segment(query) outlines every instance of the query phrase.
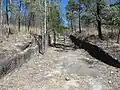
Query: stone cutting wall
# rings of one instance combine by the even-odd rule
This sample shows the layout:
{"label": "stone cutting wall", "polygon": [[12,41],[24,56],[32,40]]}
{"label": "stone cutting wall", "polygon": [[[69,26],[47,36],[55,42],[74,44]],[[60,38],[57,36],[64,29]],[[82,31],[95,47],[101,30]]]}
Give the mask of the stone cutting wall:
{"label": "stone cutting wall", "polygon": [[37,46],[27,48],[23,51],[20,52],[15,55],[8,58],[6,58],[8,59],[3,61],[5,62],[1,62],[0,65],[0,78],[12,71],[16,68],[20,67],[22,65],[28,61],[30,60],[31,56],[32,56],[37,53],[38,53],[38,46],[36,45]]}

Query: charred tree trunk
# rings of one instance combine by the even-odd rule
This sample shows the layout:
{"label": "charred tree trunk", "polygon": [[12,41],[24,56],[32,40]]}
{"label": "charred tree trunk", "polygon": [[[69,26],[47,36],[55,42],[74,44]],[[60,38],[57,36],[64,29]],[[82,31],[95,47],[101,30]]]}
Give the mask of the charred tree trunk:
{"label": "charred tree trunk", "polygon": [[73,20],[71,18],[71,29],[73,33]]}
{"label": "charred tree trunk", "polygon": [[28,16],[29,17],[28,20],[28,31],[30,31],[30,29],[29,29],[31,25],[31,11]]}
{"label": "charred tree trunk", "polygon": [[[1,25],[0,29],[2,26],[3,18],[2,9],[0,11],[0,17],[1,21],[0,19],[0,27]],[[2,0],[0,2],[0,8],[2,8],[2,4]]]}
{"label": "charred tree trunk", "polygon": [[35,14],[32,12],[29,13],[29,14],[28,27],[28,32],[30,27],[31,26],[35,26]]}
{"label": "charred tree trunk", "polygon": [[79,33],[81,33],[81,25],[80,20],[81,22],[80,17],[80,12],[79,14]]}
{"label": "charred tree trunk", "polygon": [[48,33],[48,45],[51,46],[51,40],[50,33]]}
{"label": "charred tree trunk", "polygon": [[29,17],[28,20],[28,32],[29,30],[31,25],[34,26],[35,26],[35,15],[32,9],[34,8],[33,5],[34,2],[35,4],[35,0],[30,0],[30,4],[29,7],[30,11],[28,17]]}
{"label": "charred tree trunk", "polygon": [[54,29],[53,31],[54,35],[54,38],[53,43],[55,47],[56,44],[56,33]]}
{"label": "charred tree trunk", "polygon": [[119,43],[120,33],[120,28],[119,30],[117,39],[117,43]]}
{"label": "charred tree trunk", "polygon": [[[71,20],[71,29],[73,33],[73,15],[70,20]],[[74,11],[73,8],[71,14],[72,12],[72,16]]]}
{"label": "charred tree trunk", "polygon": [[[18,30],[20,33],[20,14],[18,17]],[[20,0],[19,5],[19,15],[21,11],[21,2],[23,1]]]}
{"label": "charred tree trunk", "polygon": [[35,14],[36,13],[32,12],[32,26],[35,26]]}
{"label": "charred tree trunk", "polygon": [[80,0],[79,1],[79,12],[78,10],[79,18],[79,33],[81,33],[81,19],[80,14],[81,8],[81,4]]}
{"label": "charred tree trunk", "polygon": [[[3,24],[2,26],[3,20],[3,18],[2,9],[0,11],[0,20],[1,18],[0,23],[0,27],[1,29],[2,30]],[[3,41],[3,32],[1,31],[0,36],[1,34],[1,38],[0,43],[4,42]],[[2,0],[0,2],[0,8],[2,8],[2,4]]]}
{"label": "charred tree trunk", "polygon": [[44,20],[44,35],[45,33],[44,39],[45,37],[44,45],[45,49],[44,47],[44,53],[46,53],[47,52],[48,40],[47,27],[47,0],[44,0],[44,5],[45,9],[44,12],[45,10],[44,15],[45,15]]}
{"label": "charred tree trunk", "polygon": [[65,49],[66,39],[66,35],[64,35],[64,51]]}
{"label": "charred tree trunk", "polygon": [[101,28],[101,24],[100,11],[101,13],[100,4],[101,0],[96,1],[97,3],[97,14],[96,19],[97,23],[98,35],[101,40],[103,39]]}
{"label": "charred tree trunk", "polygon": [[8,5],[9,1],[7,0],[6,1],[6,22],[8,30],[8,38],[10,34],[12,34],[10,30],[9,23],[9,18],[8,14],[9,10],[8,9]]}

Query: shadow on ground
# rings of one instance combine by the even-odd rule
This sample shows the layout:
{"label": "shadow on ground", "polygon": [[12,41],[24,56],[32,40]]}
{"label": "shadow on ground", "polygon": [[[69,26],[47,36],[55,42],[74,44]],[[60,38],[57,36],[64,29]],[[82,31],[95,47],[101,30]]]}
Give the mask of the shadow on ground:
{"label": "shadow on ground", "polygon": [[52,47],[58,48],[54,51],[61,52],[68,52],[70,50],[76,50],[76,48],[74,48],[73,44],[69,45],[59,44],[61,43],[58,43],[50,45]]}
{"label": "shadow on ground", "polygon": [[103,50],[99,47],[95,45],[93,45],[87,42],[82,41],[78,39],[76,39],[76,37],[72,35],[70,35],[70,38],[75,45],[79,46],[79,48],[81,48],[85,50],[93,57],[101,61],[102,62],[103,62],[111,66],[118,68],[120,68],[120,62],[119,61],[115,59]]}
{"label": "shadow on ground", "polygon": [[52,47],[61,48],[72,47],[74,45],[66,45],[58,43],[50,45]]}

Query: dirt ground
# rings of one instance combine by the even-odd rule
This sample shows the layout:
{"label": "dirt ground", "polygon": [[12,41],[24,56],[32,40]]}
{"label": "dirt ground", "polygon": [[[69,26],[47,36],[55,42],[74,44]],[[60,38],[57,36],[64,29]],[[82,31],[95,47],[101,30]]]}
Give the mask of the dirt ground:
{"label": "dirt ground", "polygon": [[98,60],[91,59],[85,56],[88,53],[83,50],[74,50],[76,51],[70,50],[66,52],[65,51],[61,52],[57,51],[56,48],[49,48],[47,53],[45,56],[37,55],[32,58],[29,62],[25,64],[20,68],[15,70],[15,72],[11,73],[0,80],[0,86],[1,90],[113,90],[113,87],[110,86],[107,79],[103,76],[102,72],[96,68],[93,68],[96,66],[94,66],[97,61]]}
{"label": "dirt ground", "polygon": [[[44,55],[36,54],[26,63],[21,67],[20,68],[16,68],[15,71],[12,72],[7,75],[1,79],[0,80],[0,90],[120,90],[120,69],[108,65],[90,56],[89,53],[82,49],[76,49],[76,50],[71,47],[67,47],[66,50],[64,50],[60,48],[49,47],[46,54]],[[119,53],[120,45],[114,42],[110,42],[108,43],[109,47],[107,47],[107,45],[106,41],[94,41],[96,40],[90,42],[93,43],[102,48],[107,52],[108,52],[116,58],[119,59]],[[11,38],[7,41],[3,42],[0,47],[3,47],[9,51],[15,49],[12,47],[21,42],[25,42],[30,40],[29,34],[28,36],[23,36],[24,39],[15,39],[19,41],[15,41],[8,43],[13,39]],[[22,34],[19,34],[17,38],[20,38]],[[70,41],[67,43],[71,45]],[[18,52],[20,50],[15,50]],[[113,50],[117,50],[118,51],[113,51]]]}
{"label": "dirt ground", "polygon": [[120,85],[120,80],[119,82],[120,76],[120,70],[111,66],[109,66],[97,60],[90,56],[87,52],[82,49],[73,50],[71,47],[64,51],[59,48],[54,48],[50,47],[49,49],[48,47],[48,52],[43,56],[39,54],[36,54],[29,62],[25,64],[20,68],[16,69],[15,72],[10,73],[0,80],[0,86],[1,90],[120,90],[119,83]]}

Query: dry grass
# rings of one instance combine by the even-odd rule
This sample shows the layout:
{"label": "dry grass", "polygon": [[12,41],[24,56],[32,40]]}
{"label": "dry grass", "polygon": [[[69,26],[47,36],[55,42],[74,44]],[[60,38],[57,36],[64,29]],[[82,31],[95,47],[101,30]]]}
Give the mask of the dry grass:
{"label": "dry grass", "polygon": [[[6,33],[2,32],[1,34],[1,38],[2,42],[0,44],[0,51],[4,49],[7,50],[13,50],[14,45],[17,43],[27,42],[31,40],[33,38],[30,36],[30,32],[36,33],[40,33],[40,29],[38,28],[31,27],[29,32],[27,29],[27,27],[23,26],[22,25],[19,33],[18,30],[18,26],[11,25],[10,28],[10,29],[13,34],[9,35],[9,37],[8,39],[6,34],[5,36]],[[4,31],[8,29],[5,29],[8,27],[2,27],[4,28],[0,31]]]}

